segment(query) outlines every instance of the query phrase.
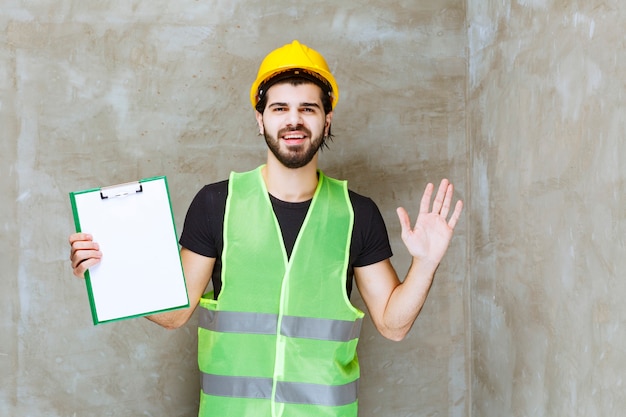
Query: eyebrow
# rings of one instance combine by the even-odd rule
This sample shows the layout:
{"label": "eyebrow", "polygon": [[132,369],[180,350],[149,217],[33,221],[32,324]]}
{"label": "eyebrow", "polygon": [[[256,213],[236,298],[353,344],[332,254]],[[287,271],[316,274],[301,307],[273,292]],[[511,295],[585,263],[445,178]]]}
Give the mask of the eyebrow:
{"label": "eyebrow", "polygon": [[[308,107],[321,108],[321,106],[317,103],[316,103],[303,102],[298,105],[298,107]],[[289,104],[285,102],[274,102],[276,103],[272,103],[267,107],[289,107]]]}

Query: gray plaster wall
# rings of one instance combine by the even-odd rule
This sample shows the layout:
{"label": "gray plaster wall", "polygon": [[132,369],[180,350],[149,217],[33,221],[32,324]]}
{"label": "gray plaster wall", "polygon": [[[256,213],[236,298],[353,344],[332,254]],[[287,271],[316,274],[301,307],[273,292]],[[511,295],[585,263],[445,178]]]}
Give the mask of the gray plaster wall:
{"label": "gray plaster wall", "polygon": [[471,416],[484,417],[519,416],[573,416],[600,417],[625,415],[626,337],[626,280],[626,213],[625,116],[624,93],[626,84],[623,28],[626,24],[626,9],[621,1],[520,0],[516,1],[468,1],[468,120],[471,164],[469,258],[471,282]]}
{"label": "gray plaster wall", "polygon": [[[0,416],[195,416],[199,392],[196,352],[195,316],[185,328],[168,332],[142,318],[93,327],[84,283],[71,275],[67,237],[74,229],[68,192],[158,175],[167,175],[179,233],[188,204],[202,185],[225,178],[231,170],[252,169],[265,160],[265,146],[256,129],[247,93],[263,55],[295,38],[323,52],[339,82],[341,94],[334,121],[335,140],[320,160],[326,174],[348,179],[353,189],[374,198],[386,219],[395,253],[393,262],[402,275],[410,263],[400,241],[395,208],[403,204],[415,216],[424,184],[447,176],[456,183],[459,197],[469,198],[466,122],[467,39],[465,4],[460,0],[407,2],[403,0],[290,2],[226,0],[206,1],[43,1],[1,0],[0,5],[0,120],[3,134],[0,144],[1,245],[0,338]],[[363,375],[361,389],[361,416],[466,416],[469,410],[469,283],[467,249],[469,220],[465,215],[421,317],[406,340],[397,344],[381,338],[367,321],[360,348]],[[353,302],[363,307],[357,292]]]}

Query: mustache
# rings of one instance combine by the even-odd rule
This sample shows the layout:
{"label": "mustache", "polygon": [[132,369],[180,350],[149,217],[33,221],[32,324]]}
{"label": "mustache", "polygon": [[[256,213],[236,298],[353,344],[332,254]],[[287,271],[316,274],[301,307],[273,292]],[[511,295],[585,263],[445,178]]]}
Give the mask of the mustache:
{"label": "mustache", "polygon": [[312,133],[309,129],[302,125],[297,125],[299,126],[292,127],[288,127],[280,129],[277,136],[279,138],[290,132],[298,131],[303,132],[310,138],[312,137]]}

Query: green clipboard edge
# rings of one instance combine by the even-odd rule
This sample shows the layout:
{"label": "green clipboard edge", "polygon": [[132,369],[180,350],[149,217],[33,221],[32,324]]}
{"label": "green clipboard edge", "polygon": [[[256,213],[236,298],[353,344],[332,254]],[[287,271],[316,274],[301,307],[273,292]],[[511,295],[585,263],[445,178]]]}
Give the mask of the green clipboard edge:
{"label": "green clipboard edge", "polygon": [[[84,275],[88,294],[93,323],[94,325],[142,317],[154,314],[163,313],[168,311],[172,311],[189,307],[189,300],[188,291],[186,290],[187,300],[187,304],[181,306],[149,312],[141,314],[122,317],[108,320],[100,321],[98,317],[93,294],[89,270],[86,270]],[[75,226],[77,234],[82,232],[75,197],[77,195],[94,192],[100,192],[104,187],[98,187],[69,193]],[[141,179],[136,182],[141,183],[163,179],[166,191],[175,235],[178,236],[171,201],[168,184],[166,176],[157,176]],[[179,260],[186,288],[186,280],[184,276],[184,270],[179,253]]]}

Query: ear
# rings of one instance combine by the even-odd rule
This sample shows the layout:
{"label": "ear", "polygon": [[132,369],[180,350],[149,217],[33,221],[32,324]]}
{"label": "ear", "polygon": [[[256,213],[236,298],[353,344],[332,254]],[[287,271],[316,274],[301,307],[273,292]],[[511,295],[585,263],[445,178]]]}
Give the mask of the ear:
{"label": "ear", "polygon": [[255,112],[255,117],[259,128],[259,132],[262,136],[264,134],[263,115],[259,112],[256,109]]}
{"label": "ear", "polygon": [[332,120],[333,114],[333,112],[332,111],[325,115],[325,122],[324,135],[327,136],[328,136],[328,132],[330,128]]}

